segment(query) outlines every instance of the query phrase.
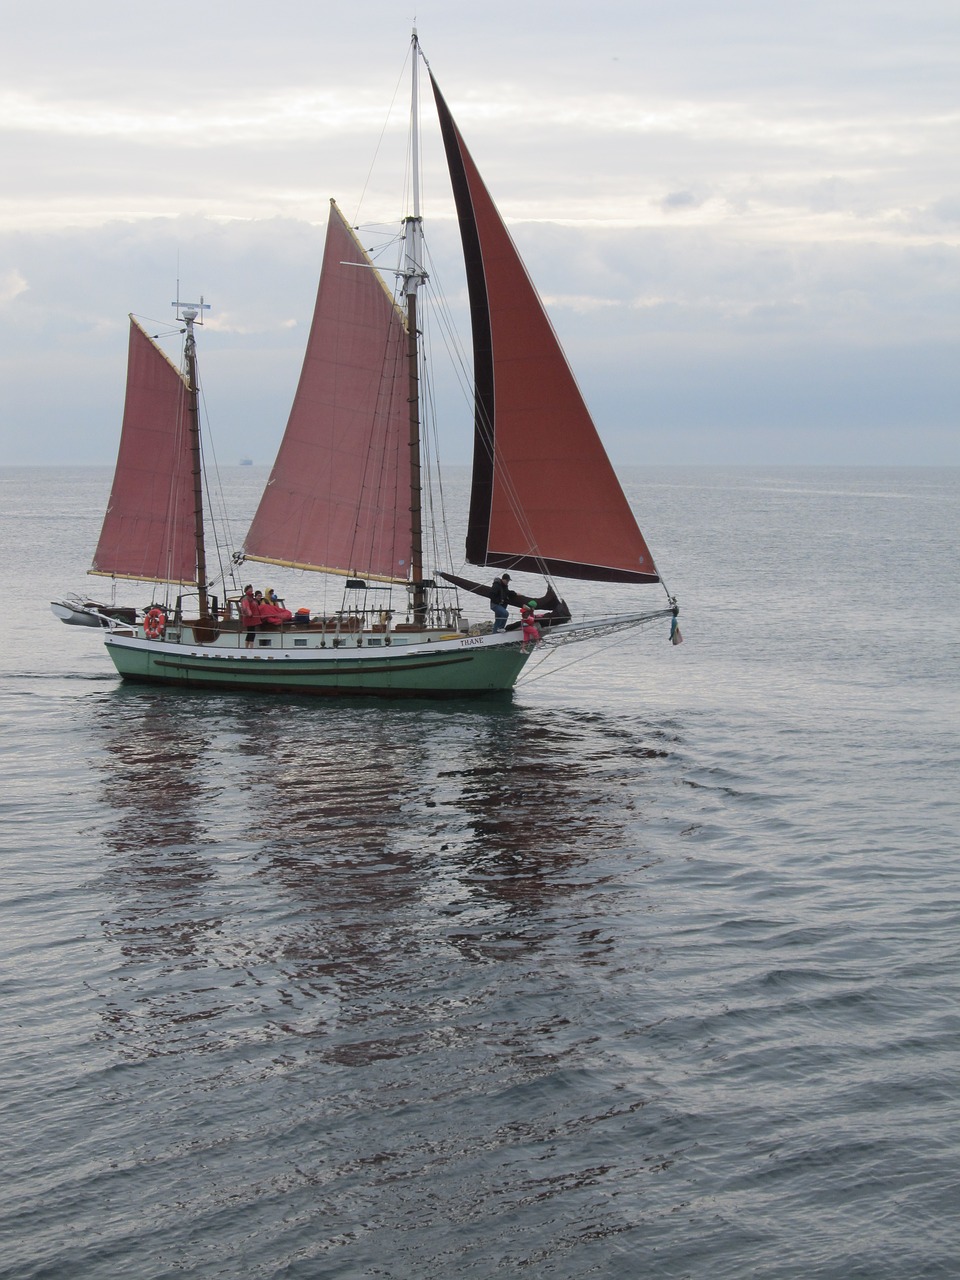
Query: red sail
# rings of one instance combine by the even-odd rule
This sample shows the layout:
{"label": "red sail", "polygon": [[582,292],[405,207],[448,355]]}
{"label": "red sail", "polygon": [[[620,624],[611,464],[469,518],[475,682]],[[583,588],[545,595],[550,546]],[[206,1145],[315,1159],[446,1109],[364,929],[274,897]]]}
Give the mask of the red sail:
{"label": "red sail", "polygon": [[540,571],[570,577],[623,582],[658,582],[659,576],[552,327],[509,234],[479,174],[436,83],[431,76],[461,229],[473,325],[476,407],[473,480],[466,557],[475,564]]}
{"label": "red sail", "polygon": [[197,580],[193,483],[186,380],[131,316],[126,394],[119,450],[111,495],[90,573],[146,581],[195,584]]}
{"label": "red sail", "polygon": [[408,578],[411,549],[408,382],[405,367],[406,325],[386,286],[333,201],[331,209],[317,300],[299,385],[276,462],[243,547],[248,558],[280,564],[390,580]]}

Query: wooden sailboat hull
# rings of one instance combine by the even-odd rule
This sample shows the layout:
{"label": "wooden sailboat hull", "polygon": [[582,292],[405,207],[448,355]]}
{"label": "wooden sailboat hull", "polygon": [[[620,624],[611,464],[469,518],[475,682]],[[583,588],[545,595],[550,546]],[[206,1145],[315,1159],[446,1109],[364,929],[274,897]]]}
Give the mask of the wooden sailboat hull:
{"label": "wooden sailboat hull", "polygon": [[120,675],[128,681],[186,687],[344,697],[354,696],[409,697],[476,697],[511,690],[528,658],[515,637],[474,637],[376,649],[353,648],[296,650],[282,649],[268,654],[252,650],[145,640],[135,636],[111,633],[105,637],[106,647]]}

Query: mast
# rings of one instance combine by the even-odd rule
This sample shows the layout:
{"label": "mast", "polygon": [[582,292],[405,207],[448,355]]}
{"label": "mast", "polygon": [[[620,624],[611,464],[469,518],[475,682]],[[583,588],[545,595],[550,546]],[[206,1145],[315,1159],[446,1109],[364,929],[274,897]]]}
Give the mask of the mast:
{"label": "mast", "polygon": [[422,508],[419,363],[417,319],[417,292],[421,283],[427,278],[422,266],[422,219],[420,211],[419,110],[419,45],[417,31],[413,28],[412,38],[411,161],[413,205],[413,214],[404,218],[404,259],[402,273],[407,319],[407,349],[409,398],[409,457],[411,536],[411,579],[413,586],[413,610],[415,623],[424,626],[426,621],[426,588],[423,584]]}
{"label": "mast", "polygon": [[199,411],[198,401],[199,397],[194,322],[198,319],[202,325],[202,311],[209,308],[202,298],[198,304],[175,304],[186,327],[185,354],[186,373],[188,385],[188,413],[192,467],[194,503],[194,529],[198,591],[198,612],[201,620],[208,618],[207,577],[204,536],[202,466]]}

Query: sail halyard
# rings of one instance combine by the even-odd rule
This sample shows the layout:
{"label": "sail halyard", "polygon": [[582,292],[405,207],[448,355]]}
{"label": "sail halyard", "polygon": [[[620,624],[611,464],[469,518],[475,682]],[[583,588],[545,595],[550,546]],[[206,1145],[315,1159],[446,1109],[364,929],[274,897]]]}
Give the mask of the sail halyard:
{"label": "sail halyard", "polygon": [[436,82],[431,78],[461,231],[472,319],[475,392],[474,461],[466,553],[470,563],[592,580],[643,583],[659,583],[659,574],[600,439],[553,329],[510,236],[484,184]]}

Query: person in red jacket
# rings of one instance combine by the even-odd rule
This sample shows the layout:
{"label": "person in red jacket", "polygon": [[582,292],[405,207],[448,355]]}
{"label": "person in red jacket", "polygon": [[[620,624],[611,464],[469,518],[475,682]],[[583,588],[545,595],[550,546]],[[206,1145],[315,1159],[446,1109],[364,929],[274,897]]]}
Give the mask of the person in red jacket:
{"label": "person in red jacket", "polygon": [[272,588],[268,588],[259,604],[261,622],[271,625],[279,625],[292,619],[292,613],[284,607]]}
{"label": "person in red jacket", "polygon": [[244,589],[243,595],[240,600],[240,615],[243,622],[247,627],[245,644],[247,648],[253,647],[256,627],[260,625],[261,619],[261,605],[255,597],[252,585],[248,584]]}
{"label": "person in red jacket", "polygon": [[521,614],[523,641],[522,652],[527,653],[530,645],[535,645],[541,640],[541,634],[532,605],[524,605],[521,609]]}

